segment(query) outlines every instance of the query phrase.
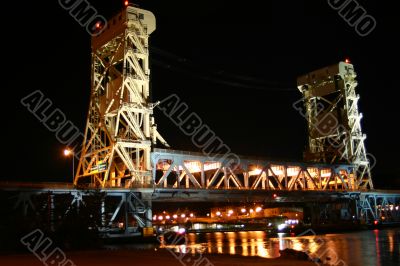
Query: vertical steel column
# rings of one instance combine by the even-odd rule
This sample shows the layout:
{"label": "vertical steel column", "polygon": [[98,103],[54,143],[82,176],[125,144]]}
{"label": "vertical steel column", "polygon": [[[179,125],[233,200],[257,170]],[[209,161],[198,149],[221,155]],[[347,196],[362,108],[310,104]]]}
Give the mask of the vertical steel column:
{"label": "vertical steel column", "polygon": [[53,233],[55,230],[55,206],[54,197],[55,195],[51,193],[51,194],[48,195],[48,201],[49,218],[49,223],[50,229]]}

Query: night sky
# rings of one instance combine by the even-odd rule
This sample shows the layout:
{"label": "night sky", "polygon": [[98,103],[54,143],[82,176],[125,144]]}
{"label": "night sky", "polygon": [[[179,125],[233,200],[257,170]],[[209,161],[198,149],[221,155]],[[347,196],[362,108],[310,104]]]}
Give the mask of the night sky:
{"label": "night sky", "polygon": [[[363,114],[362,127],[367,136],[367,151],[376,157],[377,163],[373,170],[374,185],[379,188],[400,188],[400,165],[397,160],[400,147],[397,128],[399,109],[397,93],[399,43],[395,39],[399,34],[397,9],[377,0],[358,1],[377,22],[377,27],[369,36],[361,37],[324,0],[274,1],[247,0],[236,3],[231,1],[204,1],[149,0],[134,2],[142,8],[151,10],[157,18],[157,30],[151,35],[152,81],[153,101],[160,100],[175,92],[235,153],[287,160],[301,160],[306,143],[306,121],[291,105],[302,96],[296,87],[296,77],[305,73],[350,58],[358,75],[358,92],[361,97],[359,108]],[[1,179],[13,181],[56,181],[63,182],[71,180],[71,160],[62,155],[63,147],[57,140],[20,102],[21,98],[36,90],[40,90],[77,126],[83,131],[89,102],[90,84],[90,35],[55,1],[5,1],[2,5],[2,68],[3,75],[1,113],[3,117],[2,128]],[[156,112],[156,120],[159,131],[175,149],[196,150],[189,139],[161,112]],[[92,5],[107,18],[119,11],[123,1],[90,1]]]}

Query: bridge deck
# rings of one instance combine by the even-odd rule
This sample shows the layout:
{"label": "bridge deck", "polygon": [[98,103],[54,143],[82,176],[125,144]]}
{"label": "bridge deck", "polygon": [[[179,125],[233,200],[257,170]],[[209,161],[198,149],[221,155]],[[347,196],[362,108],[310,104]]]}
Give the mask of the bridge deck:
{"label": "bridge deck", "polygon": [[368,195],[380,197],[400,197],[400,190],[371,190],[367,191],[343,190],[340,191],[336,190],[283,190],[243,189],[234,188],[226,189],[222,188],[218,189],[212,188],[207,189],[183,188],[88,188],[77,188],[69,183],[51,183],[7,182],[0,182],[0,191],[28,192],[37,193],[45,193],[49,192],[54,194],[75,192],[79,191],[84,194],[94,192],[119,193],[141,192],[140,193],[152,194],[153,201],[201,201],[208,202],[213,201],[220,202],[242,200],[247,199],[252,200],[276,202],[299,202],[325,199],[328,200],[333,199],[354,197],[358,195]]}

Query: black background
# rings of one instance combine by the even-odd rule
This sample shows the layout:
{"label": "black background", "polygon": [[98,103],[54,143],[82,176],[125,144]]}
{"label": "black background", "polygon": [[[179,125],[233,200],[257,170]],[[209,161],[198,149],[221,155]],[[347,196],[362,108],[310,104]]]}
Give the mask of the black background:
{"label": "black background", "polygon": [[[374,183],[377,188],[400,188],[400,165],[397,161],[400,148],[397,127],[399,113],[397,92],[399,44],[395,39],[398,35],[397,8],[376,0],[358,2],[377,20],[377,27],[368,37],[361,37],[324,0],[264,1],[249,0],[236,3],[231,1],[176,1],[150,0],[134,2],[142,8],[150,10],[157,16],[157,30],[151,35],[152,57],[152,86],[154,102],[175,93],[236,153],[286,160],[301,160],[306,143],[306,122],[291,105],[302,96],[296,88],[296,76],[350,58],[358,75],[360,100],[359,107],[364,116],[362,121],[363,131],[367,134],[366,149],[377,158],[377,163],[373,170]],[[53,101],[55,107],[60,108],[70,120],[83,131],[85,123],[90,91],[90,35],[55,1],[3,1],[2,6],[2,92],[1,103],[2,125],[1,179],[13,181],[71,181],[71,160],[62,156],[63,147],[56,139],[20,102],[21,98],[38,89]],[[155,114],[159,131],[175,149],[194,150],[190,140],[161,112]],[[122,1],[100,1],[90,0],[91,4],[105,17],[109,17],[122,8]]]}

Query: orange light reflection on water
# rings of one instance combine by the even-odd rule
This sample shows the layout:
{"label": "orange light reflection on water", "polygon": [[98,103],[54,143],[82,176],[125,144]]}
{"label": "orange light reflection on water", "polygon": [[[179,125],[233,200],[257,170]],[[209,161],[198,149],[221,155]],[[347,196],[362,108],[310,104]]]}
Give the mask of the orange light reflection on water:
{"label": "orange light reflection on water", "polygon": [[344,263],[348,265],[365,265],[372,262],[376,265],[391,265],[389,260],[400,253],[400,246],[397,244],[399,240],[398,232],[394,229],[388,229],[386,230],[379,230],[332,234],[314,235],[297,237],[287,234],[281,233],[274,237],[270,237],[266,232],[261,231],[214,233],[194,234],[190,233],[186,235],[187,239],[187,245],[161,245],[161,247],[170,248],[176,252],[203,253],[215,253],[248,256],[258,256],[266,258],[275,258],[280,256],[279,251],[288,248],[306,252],[313,258],[318,258],[327,263],[327,262],[340,265]]}

